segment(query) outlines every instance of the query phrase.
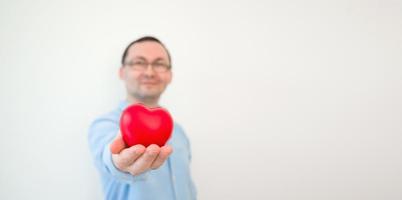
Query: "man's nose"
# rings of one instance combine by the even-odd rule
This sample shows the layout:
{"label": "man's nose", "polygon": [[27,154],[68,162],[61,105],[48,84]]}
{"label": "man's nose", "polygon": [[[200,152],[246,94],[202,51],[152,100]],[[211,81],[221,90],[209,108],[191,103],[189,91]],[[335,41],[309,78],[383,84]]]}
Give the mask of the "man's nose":
{"label": "man's nose", "polygon": [[148,64],[147,69],[146,67],[145,73],[146,75],[151,76],[155,75],[155,72],[153,68],[152,64]]}

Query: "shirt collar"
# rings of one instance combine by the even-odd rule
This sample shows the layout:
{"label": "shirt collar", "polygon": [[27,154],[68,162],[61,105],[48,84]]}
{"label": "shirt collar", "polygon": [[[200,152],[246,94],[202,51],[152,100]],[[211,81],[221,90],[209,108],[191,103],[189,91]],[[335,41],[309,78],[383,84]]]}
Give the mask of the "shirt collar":
{"label": "shirt collar", "polygon": [[118,107],[120,110],[121,111],[122,111],[128,107],[130,105],[128,101],[126,100],[121,100]]}
{"label": "shirt collar", "polygon": [[122,111],[129,106],[129,104],[127,100],[121,100],[118,107],[120,110],[121,111]]}

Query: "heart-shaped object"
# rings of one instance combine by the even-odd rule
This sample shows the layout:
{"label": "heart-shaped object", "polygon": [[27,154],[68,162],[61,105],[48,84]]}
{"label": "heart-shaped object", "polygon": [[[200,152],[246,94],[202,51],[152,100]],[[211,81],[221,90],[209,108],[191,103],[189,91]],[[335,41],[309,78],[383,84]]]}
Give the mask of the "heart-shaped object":
{"label": "heart-shaped object", "polygon": [[123,139],[127,146],[130,147],[137,144],[141,144],[146,147],[152,144],[156,144],[161,147],[165,145],[165,144],[170,137],[172,133],[173,127],[173,120],[171,116],[167,110],[161,107],[151,108],[146,107],[142,104],[133,104],[125,109],[122,113],[120,121],[120,127]]}

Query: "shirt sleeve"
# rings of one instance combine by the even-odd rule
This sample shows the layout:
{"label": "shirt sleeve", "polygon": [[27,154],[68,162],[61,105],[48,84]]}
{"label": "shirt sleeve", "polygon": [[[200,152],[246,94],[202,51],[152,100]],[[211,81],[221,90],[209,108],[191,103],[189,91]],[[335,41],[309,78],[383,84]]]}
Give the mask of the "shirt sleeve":
{"label": "shirt sleeve", "polygon": [[[185,141],[186,146],[188,154],[188,159],[190,164],[191,164],[192,158],[192,150],[190,141],[186,133],[183,128],[183,127],[178,124],[176,124],[179,133],[180,132],[182,134]],[[198,195],[198,191],[196,186],[191,177],[190,179],[190,187],[193,194],[192,199],[195,200],[196,200]],[[191,175],[191,169],[189,165],[189,171]]]}
{"label": "shirt sleeve", "polygon": [[95,120],[91,125],[89,130],[88,139],[90,149],[96,168],[101,171],[101,173],[112,177],[120,182],[126,183],[130,183],[142,180],[146,180],[148,174],[147,172],[134,176],[127,172],[120,171],[114,164],[112,159],[112,155],[110,149],[110,144],[116,136],[119,129],[118,122],[115,121],[106,117],[102,117]]}

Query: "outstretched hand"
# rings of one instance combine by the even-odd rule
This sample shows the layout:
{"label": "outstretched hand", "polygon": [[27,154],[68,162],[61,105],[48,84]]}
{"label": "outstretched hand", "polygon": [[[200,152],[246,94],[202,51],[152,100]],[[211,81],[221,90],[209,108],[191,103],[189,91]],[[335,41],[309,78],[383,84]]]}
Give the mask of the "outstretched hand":
{"label": "outstretched hand", "polygon": [[118,169],[122,171],[127,172],[133,175],[137,175],[147,171],[151,169],[156,169],[160,167],[165,161],[172,152],[173,150],[171,146],[167,145],[160,147],[155,144],[150,145],[146,147],[140,144],[129,147],[126,146],[123,140],[120,131],[110,146],[110,150],[112,154],[112,159],[114,164]]}

